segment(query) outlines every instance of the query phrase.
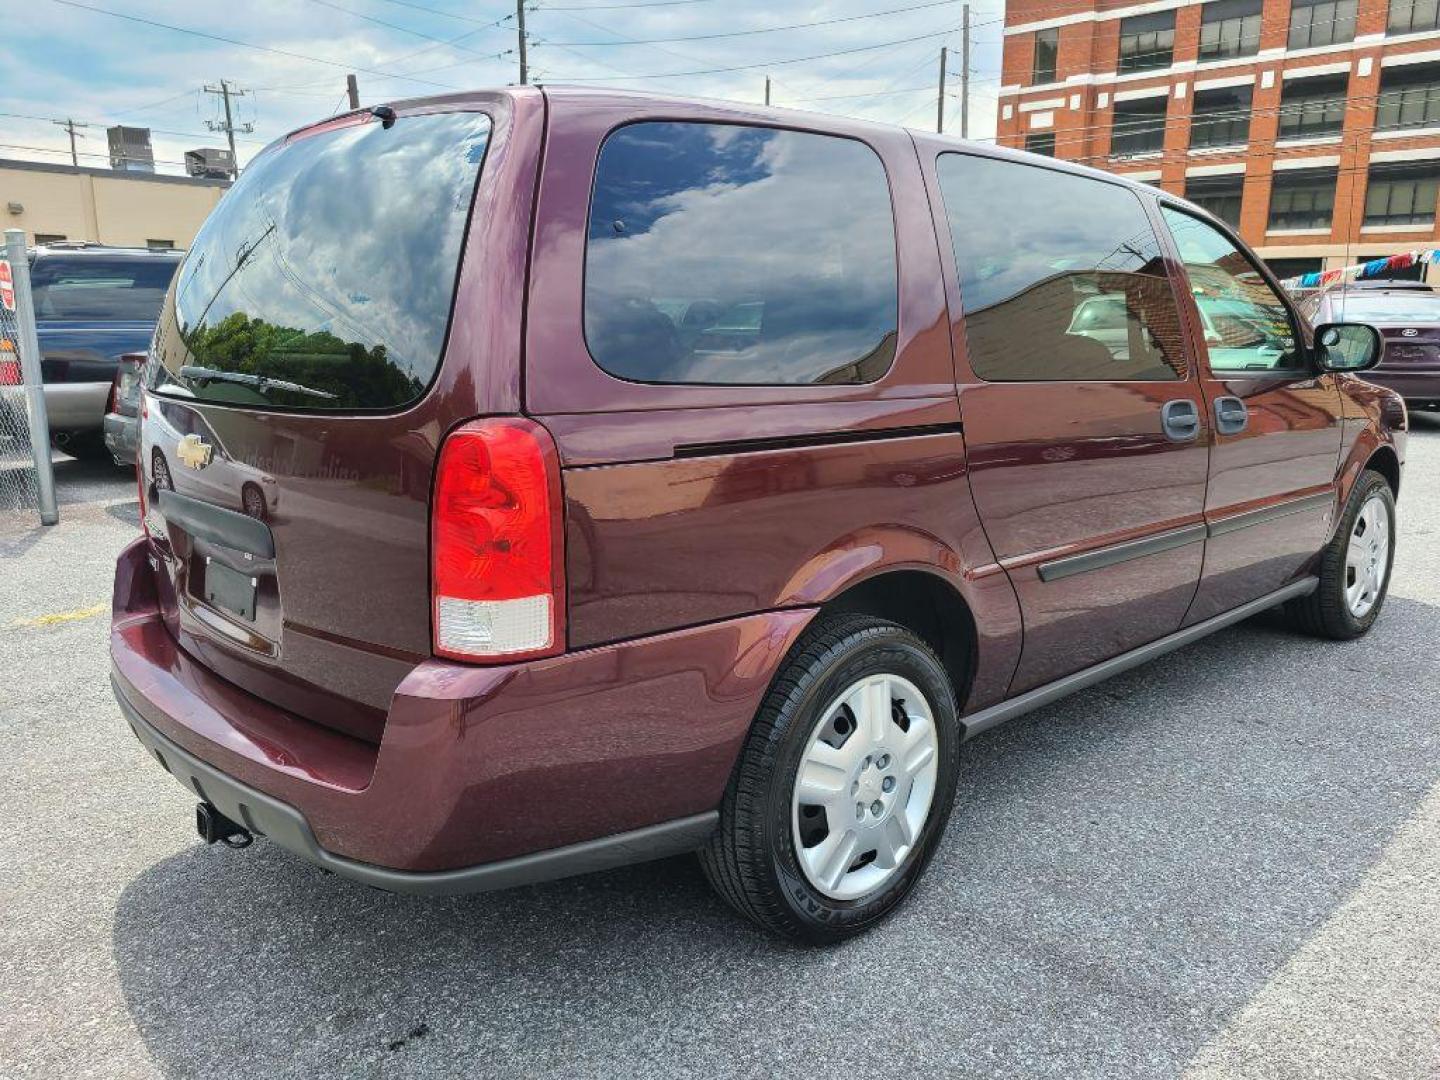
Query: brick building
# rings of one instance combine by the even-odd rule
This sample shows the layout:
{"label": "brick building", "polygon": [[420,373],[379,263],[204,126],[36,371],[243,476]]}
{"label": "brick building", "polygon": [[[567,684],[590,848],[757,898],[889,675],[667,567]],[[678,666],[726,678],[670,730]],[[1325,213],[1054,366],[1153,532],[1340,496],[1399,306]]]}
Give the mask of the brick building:
{"label": "brick building", "polygon": [[1156,0],[1139,4],[1116,0],[1007,0],[997,137],[1001,143],[1102,167],[1188,197],[1225,219],[1283,275],[1339,266],[1398,251],[1437,246],[1436,204],[1440,194],[1440,0]]}

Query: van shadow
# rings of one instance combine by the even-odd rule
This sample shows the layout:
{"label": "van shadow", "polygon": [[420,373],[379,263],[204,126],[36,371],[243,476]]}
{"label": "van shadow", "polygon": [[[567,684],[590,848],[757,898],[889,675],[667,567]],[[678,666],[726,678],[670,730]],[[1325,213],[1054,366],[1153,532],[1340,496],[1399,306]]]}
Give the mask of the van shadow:
{"label": "van shadow", "polygon": [[789,1075],[922,1069],[954,1075],[1172,1075],[1268,980],[1349,894],[1440,774],[1440,734],[1420,704],[1440,690],[1431,644],[1440,633],[1440,608],[1392,596],[1385,618],[1363,642],[1326,646],[1252,621],[1011,724],[967,746],[956,813],[929,875],[909,907],[864,937],[835,949],[803,950],[754,931],[712,896],[692,859],[678,859],[502,893],[433,901],[386,895],[327,876],[262,843],[242,853],[193,847],[150,868],[124,890],[112,941],[127,1006],[154,1059],[171,1077],[429,1075]]}

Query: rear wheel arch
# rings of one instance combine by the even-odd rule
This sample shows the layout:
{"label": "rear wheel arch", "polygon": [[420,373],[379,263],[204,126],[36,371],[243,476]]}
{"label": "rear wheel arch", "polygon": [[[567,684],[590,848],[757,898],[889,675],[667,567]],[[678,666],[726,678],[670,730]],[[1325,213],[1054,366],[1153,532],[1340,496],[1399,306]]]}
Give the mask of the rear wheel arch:
{"label": "rear wheel arch", "polygon": [[942,575],[921,569],[891,569],[873,575],[850,585],[821,605],[820,612],[827,614],[862,614],[892,622],[911,631],[931,648],[940,660],[950,678],[957,701],[963,712],[973,681],[978,661],[978,634],[973,612],[960,591]]}

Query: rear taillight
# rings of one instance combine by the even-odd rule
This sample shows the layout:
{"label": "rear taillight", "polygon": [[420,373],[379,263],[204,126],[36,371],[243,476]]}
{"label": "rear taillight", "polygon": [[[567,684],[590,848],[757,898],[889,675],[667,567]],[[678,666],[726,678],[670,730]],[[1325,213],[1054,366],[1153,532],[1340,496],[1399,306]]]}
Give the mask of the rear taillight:
{"label": "rear taillight", "polygon": [[0,386],[18,386],[23,384],[23,375],[19,360],[14,350],[13,344],[7,339],[0,339]]}
{"label": "rear taillight", "polygon": [[562,512],[558,452],[547,430],[531,420],[506,418],[470,422],[452,431],[441,447],[431,516],[433,637],[435,654],[455,659],[476,661],[545,656],[563,651],[565,602]]}

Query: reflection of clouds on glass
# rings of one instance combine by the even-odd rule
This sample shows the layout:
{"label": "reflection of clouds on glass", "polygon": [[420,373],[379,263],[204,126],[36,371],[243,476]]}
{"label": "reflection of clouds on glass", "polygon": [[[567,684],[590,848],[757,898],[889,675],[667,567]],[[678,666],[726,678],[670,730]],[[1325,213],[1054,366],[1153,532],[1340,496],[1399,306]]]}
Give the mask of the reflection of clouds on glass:
{"label": "reflection of clouds on glass", "polygon": [[884,170],[871,149],[857,142],[826,136],[733,125],[650,123],[622,128],[607,140],[598,166],[587,253],[586,329],[591,348],[604,368],[622,376],[650,381],[758,382],[814,382],[861,362],[861,379],[878,377],[890,357],[865,360],[894,336],[897,302],[893,218]]}
{"label": "reflection of clouds on glass", "polygon": [[[472,112],[405,117],[389,129],[374,123],[347,126],[278,146],[256,159],[206,222],[183,269],[175,303],[181,332],[189,340],[235,316],[290,330],[290,341],[314,353],[319,334],[335,335],[323,351],[336,361],[336,347],[349,345],[403,372],[409,384],[423,386],[433,373],[443,343],[468,210],[490,127],[487,117]],[[186,362],[225,368],[215,357],[195,356]],[[271,344],[283,353],[286,338],[272,336]]]}

